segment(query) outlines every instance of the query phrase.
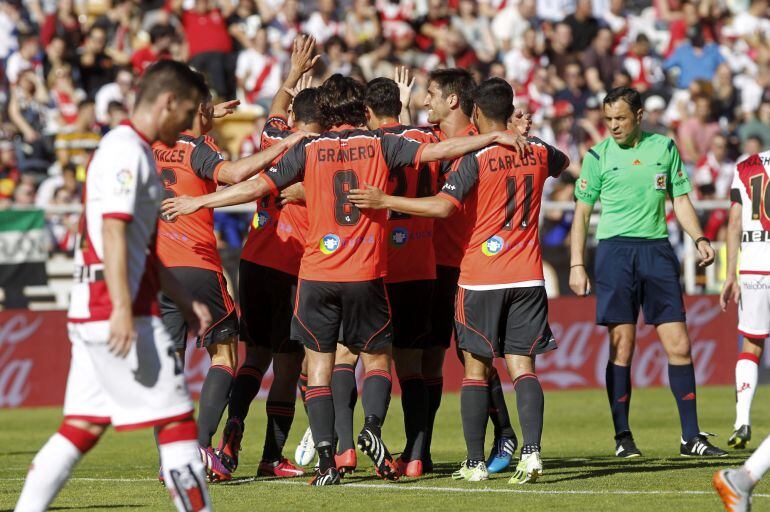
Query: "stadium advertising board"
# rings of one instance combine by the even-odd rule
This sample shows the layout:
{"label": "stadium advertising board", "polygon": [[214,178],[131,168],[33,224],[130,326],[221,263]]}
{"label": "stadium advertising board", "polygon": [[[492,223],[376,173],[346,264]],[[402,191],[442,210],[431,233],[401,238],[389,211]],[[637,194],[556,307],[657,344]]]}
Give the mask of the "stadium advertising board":
{"label": "stadium advertising board", "polygon": [[[66,334],[66,312],[35,312],[24,310],[0,311],[0,408],[53,405],[62,405],[70,357],[70,346]],[[558,298],[550,301],[550,317],[552,328],[559,342],[559,349],[538,358],[538,376],[546,389],[603,388],[607,351],[607,330],[594,324],[594,299]],[[722,315],[716,296],[687,297],[688,327],[692,339],[697,382],[701,385],[716,384],[732,384],[734,380],[734,364],[737,352],[736,313],[734,308]],[[667,360],[654,328],[640,325],[632,376],[635,387],[667,385]],[[209,366],[208,356],[204,350],[188,350],[187,373],[191,390],[195,395],[199,392]],[[445,390],[459,391],[462,379],[462,368],[452,351],[446,357]],[[272,379],[272,373],[268,372],[263,382],[260,396],[264,397]],[[400,391],[394,378],[394,391]],[[506,376],[503,381],[510,386]]]}

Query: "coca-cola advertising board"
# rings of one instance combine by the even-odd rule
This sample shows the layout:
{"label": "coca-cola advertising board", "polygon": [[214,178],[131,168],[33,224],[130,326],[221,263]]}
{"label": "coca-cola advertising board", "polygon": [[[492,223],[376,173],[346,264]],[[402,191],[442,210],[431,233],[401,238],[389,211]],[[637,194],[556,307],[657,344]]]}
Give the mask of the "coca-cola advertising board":
{"label": "coca-cola advertising board", "polygon": [[[67,336],[65,311],[35,312],[23,310],[0,311],[0,408],[62,405],[70,356],[70,346]],[[560,348],[537,358],[537,372],[545,389],[603,388],[607,353],[607,330],[594,324],[595,301],[591,298],[557,298],[550,301],[550,323]],[[734,308],[722,313],[716,296],[686,297],[688,328],[693,345],[692,350],[698,385],[732,384],[739,339],[736,330],[737,315]],[[667,359],[654,328],[640,323],[632,374],[633,386],[640,387],[667,385]],[[207,351],[190,348],[187,354],[186,371],[190,388],[194,395],[198,395],[209,365]],[[444,383],[446,391],[459,391],[462,379],[462,367],[451,349],[446,356]],[[272,379],[272,373],[267,371],[260,394],[264,396]],[[502,364],[497,361],[501,375],[505,375]],[[400,391],[394,378],[394,392]],[[762,368],[770,366],[763,361]]]}

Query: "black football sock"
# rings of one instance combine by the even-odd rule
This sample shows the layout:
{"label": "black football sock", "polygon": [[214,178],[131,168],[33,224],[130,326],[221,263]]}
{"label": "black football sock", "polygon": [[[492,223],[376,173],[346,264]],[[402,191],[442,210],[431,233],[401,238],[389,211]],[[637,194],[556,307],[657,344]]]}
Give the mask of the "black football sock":
{"label": "black football sock", "polygon": [[488,381],[463,378],[461,392],[461,414],[463,431],[467,449],[467,459],[473,461],[480,461],[485,460],[484,451],[484,445],[489,404]]}
{"label": "black football sock", "polygon": [[282,457],[282,451],[289,433],[294,418],[295,406],[294,402],[267,401],[266,405],[267,419],[267,425],[262,460],[269,462],[279,461]]}
{"label": "black football sock", "polygon": [[522,431],[522,446],[540,446],[543,425],[544,403],[544,396],[539,380],[535,374],[525,374],[518,377],[513,383],[516,394],[519,419]]}
{"label": "black football sock", "polygon": [[383,370],[371,370],[365,374],[362,393],[362,404],[366,418],[376,417],[381,427],[386,415],[390,399],[392,384],[390,373]]}
{"label": "black football sock", "polygon": [[234,370],[227,366],[215,365],[210,367],[201,390],[197,425],[198,429],[198,442],[203,447],[209,447],[213,436],[216,432],[225,409],[228,404],[234,379]]}
{"label": "black football sock", "polygon": [[[333,457],[334,425],[334,406],[330,386],[308,386],[306,393],[305,403],[307,408],[309,421],[314,441],[319,453],[321,464],[320,469],[322,471],[334,464]],[[328,456],[325,454],[328,446]],[[327,461],[330,457],[332,462]]]}
{"label": "black football sock", "polygon": [[515,433],[512,427],[504,395],[500,378],[497,371],[493,366],[488,380],[489,400],[489,416],[494,426],[494,437],[498,438],[502,437],[511,438],[515,437]]}
{"label": "black football sock", "polygon": [[696,386],[694,368],[692,363],[685,365],[674,365],[669,363],[668,368],[668,373],[671,390],[675,398],[679,412],[683,441],[688,441],[693,437],[700,433],[697,416],[696,391]]}
{"label": "black football sock", "polygon": [[404,460],[417,460],[422,459],[425,442],[428,401],[428,394],[425,382],[421,375],[406,376],[399,381],[402,393],[402,405],[404,416],[404,423],[407,440],[403,453]]}
{"label": "black football sock", "polygon": [[342,453],[355,447],[353,436],[353,423],[354,411],[358,396],[355,374],[355,365],[345,364],[336,364],[332,374],[331,388],[334,399],[335,423],[334,427],[338,442],[337,453]]}
{"label": "black football sock", "polygon": [[632,389],[631,384],[631,370],[630,366],[620,366],[608,361],[606,369],[606,385],[608,398],[610,405],[613,422],[616,435],[626,431],[630,432],[629,421],[630,406]]}
{"label": "black football sock", "polygon": [[430,455],[431,449],[432,436],[437,412],[440,406],[443,392],[443,377],[425,379],[426,389],[427,387],[428,402],[426,424],[426,438],[424,451],[426,455]]}
{"label": "black football sock", "polygon": [[258,393],[260,388],[263,375],[256,367],[243,365],[238,371],[235,378],[230,399],[228,414],[230,418],[236,417],[244,421],[248,413],[250,405]]}
{"label": "black football sock", "polygon": [[298,386],[302,403],[304,408],[305,402],[305,394],[307,389],[308,383],[308,377],[306,373],[301,373],[298,382]]}

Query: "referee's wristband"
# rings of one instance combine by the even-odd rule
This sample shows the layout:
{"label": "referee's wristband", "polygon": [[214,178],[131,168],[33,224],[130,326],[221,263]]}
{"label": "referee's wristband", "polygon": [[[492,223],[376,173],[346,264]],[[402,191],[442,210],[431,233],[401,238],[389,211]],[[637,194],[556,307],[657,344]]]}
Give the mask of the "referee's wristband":
{"label": "referee's wristband", "polygon": [[695,240],[695,243],[696,247],[702,241],[704,241],[711,245],[711,243],[710,239],[704,236],[701,236]]}

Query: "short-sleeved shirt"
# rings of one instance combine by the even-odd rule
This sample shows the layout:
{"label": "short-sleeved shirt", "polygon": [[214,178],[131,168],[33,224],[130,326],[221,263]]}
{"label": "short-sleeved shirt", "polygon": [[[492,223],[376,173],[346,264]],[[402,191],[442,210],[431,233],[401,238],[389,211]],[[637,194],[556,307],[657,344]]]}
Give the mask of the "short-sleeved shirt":
{"label": "short-sleeved shirt", "polygon": [[770,189],[770,150],[762,153],[753,155],[737,164],[731,189],[731,200],[742,205],[742,241],[741,245],[740,274],[770,274]]}
{"label": "short-sleeved shirt", "polygon": [[[398,282],[436,279],[436,264],[433,241],[434,219],[390,211],[388,218],[388,270],[386,281],[390,283]],[[409,197],[426,197],[436,194],[440,163],[432,162],[415,167],[411,166],[390,169],[387,192],[391,195]],[[384,133],[401,136],[424,143],[434,143],[439,141],[431,129],[406,126],[395,124],[380,127]]]}
{"label": "short-sleeved shirt", "polygon": [[104,218],[116,218],[127,222],[126,232],[128,286],[135,316],[159,315],[157,299],[159,284],[155,239],[162,188],[157,172],[150,143],[130,125],[121,125],[110,131],[101,141],[88,166],[84,195],[84,212],[81,218],[75,256],[75,282],[72,289],[68,319],[73,322],[107,321],[113,309],[105,280],[103,262],[105,249],[102,231]]}
{"label": "short-sleeved shirt", "polygon": [[439,196],[448,200],[459,208],[464,203],[466,216],[473,221],[468,225],[467,242],[460,268],[459,286],[470,289],[494,289],[543,285],[544,281],[538,224],[544,182],[550,176],[558,176],[569,163],[569,159],[560,151],[536,138],[530,138],[532,154],[522,155],[507,147],[495,144],[464,156],[455,170],[449,174]]}
{"label": "short-sleeved shirt", "polygon": [[[466,221],[462,209],[459,209],[447,219],[436,219],[434,225],[434,243],[437,265],[459,268],[464,252],[466,241],[463,234],[467,232]],[[460,159],[442,162],[439,180],[439,187],[443,186],[447,175]],[[473,123],[469,123],[458,136],[468,136],[478,134],[478,130]],[[447,135],[437,129],[433,132],[442,140],[447,140]]]}
{"label": "short-sleeved shirt", "polygon": [[[266,196],[257,201],[257,206],[247,238],[242,251],[241,258],[256,264],[272,268],[294,276],[298,275],[301,259],[304,252],[308,226],[307,210],[304,205],[290,204],[281,207],[281,199],[277,196]],[[267,120],[261,135],[261,148],[264,150],[288,137],[292,132],[284,116],[273,116]],[[277,164],[281,157],[278,157],[272,164]]]}
{"label": "short-sleeved shirt", "polygon": [[306,244],[299,272],[299,279],[333,282],[359,282],[385,277],[387,270],[387,210],[360,210],[347,200],[349,190],[370,184],[383,190],[387,185],[389,169],[420,165],[421,143],[382,132],[359,129],[349,125],[343,125],[318,136],[304,139],[290,149],[276,166],[270,168],[263,176],[275,193],[296,181],[303,181],[306,193],[306,204],[310,221]]}
{"label": "short-sleeved shirt", "polygon": [[[164,187],[164,198],[186,195],[191,196],[202,196],[216,191],[218,174],[225,161],[219,149],[211,137],[204,135],[197,138],[187,133],[182,133],[176,144],[171,148],[162,143],[158,142],[153,145],[153,151],[157,165],[158,174]],[[161,215],[158,227],[158,251],[161,262],[167,267],[194,267],[221,272],[222,266],[214,230],[213,209],[204,208],[190,215],[177,217],[171,221]]]}
{"label": "short-sleeved shirt", "polygon": [[693,189],[674,141],[662,135],[644,132],[635,147],[622,147],[609,137],[589,150],[584,157],[581,173],[575,189],[576,199],[593,206],[597,199],[601,201],[602,208],[596,238],[600,240],[618,236],[652,239],[659,239],[668,237],[665,206],[667,196],[675,197],[687,194]]}

